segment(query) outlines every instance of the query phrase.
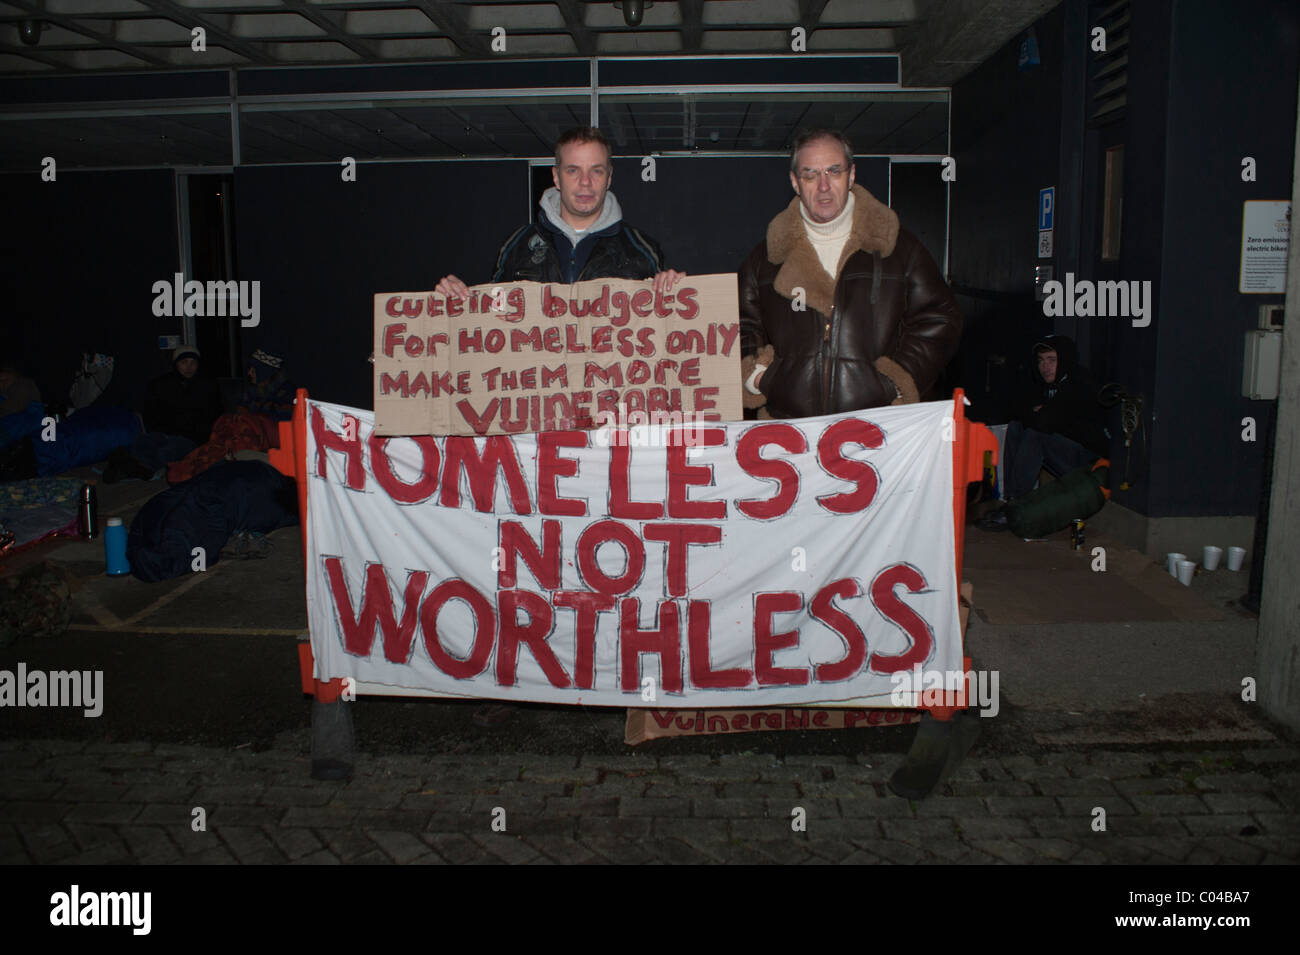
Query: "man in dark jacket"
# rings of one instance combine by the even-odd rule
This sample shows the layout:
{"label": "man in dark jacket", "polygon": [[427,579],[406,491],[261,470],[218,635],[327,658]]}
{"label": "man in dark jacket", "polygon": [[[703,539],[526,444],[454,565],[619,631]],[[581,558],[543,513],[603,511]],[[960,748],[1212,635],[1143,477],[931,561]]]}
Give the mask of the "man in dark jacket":
{"label": "man in dark jacket", "polygon": [[818,128],[797,135],[792,152],[790,180],[797,196],[768,226],[767,235],[744,262],[739,275],[743,382],[746,408],[766,407],[766,417],[787,418],[829,414],[918,401],[932,386],[958,346],[962,319],[949,288],[929,254],[914,236],[900,227],[897,214],[856,183],[851,146],[841,133]]}
{"label": "man in dark jacket", "polygon": [[[668,293],[685,274],[664,268],[662,252],[654,239],[623,221],[621,207],[609,188],[612,177],[611,150],[602,132],[588,126],[567,131],[557,140],[553,187],[543,194],[536,220],[517,229],[502,245],[489,283],[527,281],[568,284],[585,280],[610,278],[653,279],[655,291]],[[480,726],[495,726],[511,718],[514,706],[490,702],[478,708],[472,718]],[[467,284],[452,274],[440,279],[434,290],[449,297],[468,298]]]}
{"label": "man in dark jacket", "polygon": [[[623,221],[621,207],[609,187],[612,177],[611,155],[608,142],[598,129],[580,127],[565,132],[557,142],[553,186],[544,193],[536,221],[520,227],[502,244],[490,282],[532,281],[569,284],[578,281],[603,278],[654,279],[656,291],[668,292],[685,274],[664,269],[662,253],[653,239]],[[468,298],[468,285],[452,274],[440,279],[435,291],[453,297]]]}
{"label": "man in dark jacket", "polygon": [[[1003,497],[1007,502],[1026,495],[1032,491],[1042,468],[1058,477],[1079,467],[1090,465],[1109,454],[1109,438],[1104,427],[1104,411],[1098,400],[1099,388],[1087,369],[1079,365],[1076,345],[1070,337],[1050,334],[1035,344],[1033,350],[1033,389],[1023,405],[1017,420],[1008,425],[1003,451]],[[978,522],[983,529],[999,529],[1006,526],[1007,515],[998,509]]]}

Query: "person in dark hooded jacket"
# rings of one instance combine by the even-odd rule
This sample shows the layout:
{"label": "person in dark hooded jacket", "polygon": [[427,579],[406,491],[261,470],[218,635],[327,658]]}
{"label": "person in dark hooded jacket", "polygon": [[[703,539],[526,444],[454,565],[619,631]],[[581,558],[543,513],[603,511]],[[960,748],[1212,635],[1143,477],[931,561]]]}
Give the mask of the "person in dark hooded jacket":
{"label": "person in dark hooded jacket", "polygon": [[143,414],[147,431],[183,437],[196,446],[208,440],[213,423],[221,412],[220,390],[216,380],[203,374],[200,368],[201,360],[197,347],[183,345],[173,350],[171,371],[149,382]]}
{"label": "person in dark hooded jacket", "polygon": [[[1045,469],[1058,477],[1078,467],[1090,465],[1109,453],[1109,438],[1104,426],[1104,411],[1098,399],[1099,388],[1087,369],[1078,364],[1077,347],[1071,338],[1061,335],[1050,335],[1034,344],[1034,386],[1017,419],[1009,424],[1003,449],[1004,501],[1010,501],[1028,494],[1034,487],[1040,470]],[[999,509],[979,522],[986,530],[1006,527],[1006,513]]]}
{"label": "person in dark hooded jacket", "polygon": [[209,439],[214,422],[221,413],[221,398],[218,382],[200,372],[201,356],[197,347],[182,344],[172,352],[173,370],[149,382],[142,416],[147,430],[136,437],[131,445],[115,449],[107,460],[103,476],[104,483],[110,484],[127,479],[149,480],[170,462],[178,460]]}

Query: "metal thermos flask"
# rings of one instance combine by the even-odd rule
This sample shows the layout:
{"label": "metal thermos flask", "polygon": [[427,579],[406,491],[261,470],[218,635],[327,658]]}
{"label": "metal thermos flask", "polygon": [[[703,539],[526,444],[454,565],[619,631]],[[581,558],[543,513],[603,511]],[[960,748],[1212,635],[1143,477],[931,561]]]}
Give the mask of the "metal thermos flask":
{"label": "metal thermos flask", "polygon": [[91,484],[83,484],[80,494],[80,499],[77,522],[78,535],[87,540],[95,540],[98,536],[98,505],[96,488]]}

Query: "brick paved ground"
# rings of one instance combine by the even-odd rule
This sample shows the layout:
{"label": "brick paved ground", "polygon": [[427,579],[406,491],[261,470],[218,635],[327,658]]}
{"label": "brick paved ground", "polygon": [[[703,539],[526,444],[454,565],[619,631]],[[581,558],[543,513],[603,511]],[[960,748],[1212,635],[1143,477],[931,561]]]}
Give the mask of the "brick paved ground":
{"label": "brick paved ground", "polygon": [[[355,778],[343,784],[310,779],[308,706],[297,692],[296,634],[302,630],[301,559],[294,528],[283,530],[268,561],[219,563],[218,572],[160,589],[104,578],[95,544],[67,544],[66,562],[83,580],[78,627],[51,641],[22,641],[0,653],[0,667],[102,669],[111,704],[93,721],[73,709],[5,709],[0,720],[0,863],[666,862],[1289,863],[1300,861],[1300,749],[1240,696],[1242,676],[1253,674],[1256,622],[1227,605],[1241,581],[1224,575],[1196,578],[1202,597],[1225,612],[1223,621],[1021,625],[972,624],[967,646],[977,663],[1001,671],[1001,709],[955,776],[927,801],[913,804],[888,794],[885,782],[902,761],[908,729],[756,734],[657,741],[635,750],[622,746],[623,714],[610,710],[531,706],[505,727],[478,731],[469,719],[475,703],[364,701]],[[191,829],[195,808],[204,810],[206,832]],[[796,808],[804,810],[805,832],[791,829]],[[491,826],[497,808],[504,810],[505,832]],[[1098,808],[1105,811],[1105,832],[1092,829]]]}
{"label": "brick paved ground", "polygon": [[[275,748],[261,752],[143,743],[0,740],[0,863],[506,863],[633,862],[1292,863],[1300,861],[1300,747],[1276,746],[1137,752],[1098,748],[997,758],[972,755],[930,800],[914,804],[888,794],[884,783],[903,757],[887,754],[776,757],[762,754],[653,756],[635,752],[594,756],[359,756],[356,775],[346,783],[312,781],[305,736],[287,734]],[[795,808],[805,810],[806,832],[792,831]],[[206,813],[206,832],[191,829],[196,807]],[[1105,832],[1092,830],[1098,806],[1105,811]],[[492,830],[497,808],[504,809],[505,832]]]}

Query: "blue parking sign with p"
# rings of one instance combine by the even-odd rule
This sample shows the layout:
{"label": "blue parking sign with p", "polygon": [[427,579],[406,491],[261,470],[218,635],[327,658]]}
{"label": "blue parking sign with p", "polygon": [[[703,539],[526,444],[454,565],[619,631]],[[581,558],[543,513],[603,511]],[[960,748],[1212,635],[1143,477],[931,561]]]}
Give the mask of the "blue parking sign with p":
{"label": "blue parking sign with p", "polygon": [[1038,218],[1038,227],[1039,231],[1053,229],[1055,192],[1055,187],[1048,187],[1040,190],[1039,195]]}

